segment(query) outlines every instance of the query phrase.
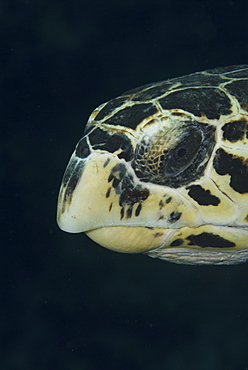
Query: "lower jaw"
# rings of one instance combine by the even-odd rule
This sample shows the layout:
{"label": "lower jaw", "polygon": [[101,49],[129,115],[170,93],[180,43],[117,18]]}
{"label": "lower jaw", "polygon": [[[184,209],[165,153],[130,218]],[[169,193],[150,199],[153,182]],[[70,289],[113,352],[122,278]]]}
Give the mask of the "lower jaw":
{"label": "lower jaw", "polygon": [[[89,237],[97,243],[104,247],[117,252],[128,253],[147,253],[152,257],[158,258],[172,262],[188,264],[233,264],[248,261],[248,229],[244,228],[210,225],[203,225],[196,228],[166,229],[135,226],[136,227],[126,227],[118,226],[106,227],[92,230],[85,232]],[[233,242],[233,247],[218,246],[212,245],[198,246],[189,241],[189,236],[195,236],[204,235],[213,235]]]}
{"label": "lower jaw", "polygon": [[130,227],[114,226],[112,227],[107,227],[91,230],[86,232],[86,235],[100,245],[108,249],[123,253],[142,253],[150,251],[160,247],[166,244],[166,241],[171,234],[176,231],[173,229],[150,228],[146,227]]}

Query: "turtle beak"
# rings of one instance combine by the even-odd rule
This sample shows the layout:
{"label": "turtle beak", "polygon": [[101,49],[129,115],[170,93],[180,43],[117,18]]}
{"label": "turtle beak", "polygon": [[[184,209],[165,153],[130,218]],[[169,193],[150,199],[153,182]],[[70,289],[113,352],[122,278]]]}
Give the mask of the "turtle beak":
{"label": "turtle beak", "polygon": [[79,205],[75,205],[75,190],[79,183],[84,171],[85,164],[85,160],[77,157],[74,152],[70,160],[65,172],[60,189],[58,200],[57,213],[57,222],[59,226],[62,230],[67,232],[76,233],[84,231],[83,225],[79,222]]}
{"label": "turtle beak", "polygon": [[[125,171],[127,163],[110,153],[92,153],[86,158],[78,158],[74,152],[69,162],[63,178],[58,199],[57,220],[59,227],[64,231],[72,233],[85,232],[88,236],[99,244],[107,248],[118,251],[131,253],[138,252],[143,252],[155,248],[162,244],[168,231],[148,226],[153,224],[157,218],[151,215],[149,223],[147,220],[147,212],[142,213],[143,202],[149,199],[149,192],[147,188],[142,189],[140,183],[136,187],[127,180],[126,199],[122,200],[118,185],[121,181],[123,174],[121,170]],[[151,207],[148,203],[147,209],[151,211],[155,207]]]}
{"label": "turtle beak", "polygon": [[[125,172],[127,163],[111,153],[105,152],[106,153],[93,152],[86,158],[78,158],[75,151],[69,162],[63,178],[58,200],[57,217],[57,221],[60,228],[66,232],[75,233],[84,232],[100,228],[112,226],[138,226],[144,223],[138,216],[142,200],[148,196],[148,190],[142,189],[134,192],[136,199],[132,194],[132,204],[129,206],[121,205],[121,195],[118,186],[120,179],[123,175],[122,171]],[[129,181],[126,185],[128,192],[131,185]],[[137,215],[135,221],[131,216],[132,213]],[[118,166],[119,170],[115,172],[112,170]]]}

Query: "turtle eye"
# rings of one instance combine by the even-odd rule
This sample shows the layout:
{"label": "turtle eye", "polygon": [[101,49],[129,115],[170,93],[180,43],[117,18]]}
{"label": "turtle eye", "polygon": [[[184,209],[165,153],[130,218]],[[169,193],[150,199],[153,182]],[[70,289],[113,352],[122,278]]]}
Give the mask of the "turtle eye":
{"label": "turtle eye", "polygon": [[178,144],[168,152],[165,156],[165,160],[163,168],[163,172],[165,176],[174,176],[178,174],[188,167],[194,160],[196,156],[202,141],[202,136],[200,132],[196,130],[191,130],[191,132],[186,134]]}

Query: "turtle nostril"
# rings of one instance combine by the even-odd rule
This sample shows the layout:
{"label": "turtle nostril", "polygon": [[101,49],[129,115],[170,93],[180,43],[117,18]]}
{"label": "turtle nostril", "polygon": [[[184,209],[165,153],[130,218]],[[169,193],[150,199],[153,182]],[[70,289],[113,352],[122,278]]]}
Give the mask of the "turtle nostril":
{"label": "turtle nostril", "polygon": [[76,147],[76,156],[80,158],[86,158],[91,152],[88,144],[85,137],[78,142],[78,143]]}

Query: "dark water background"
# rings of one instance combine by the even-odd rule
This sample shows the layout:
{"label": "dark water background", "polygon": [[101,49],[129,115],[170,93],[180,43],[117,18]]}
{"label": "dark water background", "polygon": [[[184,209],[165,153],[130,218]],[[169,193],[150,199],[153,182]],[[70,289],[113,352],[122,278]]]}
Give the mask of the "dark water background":
{"label": "dark water background", "polygon": [[1,236],[0,280],[1,284],[0,313],[0,369],[51,370],[152,369],[244,370],[248,368],[248,264],[228,267],[198,267],[182,266],[155,260],[143,255],[123,255],[108,251],[91,242],[86,236],[67,234],[59,230],[55,222],[57,196],[63,172],[76,143],[82,135],[83,129],[89,115],[95,107],[125,91],[143,84],[214,67],[248,62],[248,1],[161,1],[120,0],[116,1],[2,0],[0,4],[1,88]]}

